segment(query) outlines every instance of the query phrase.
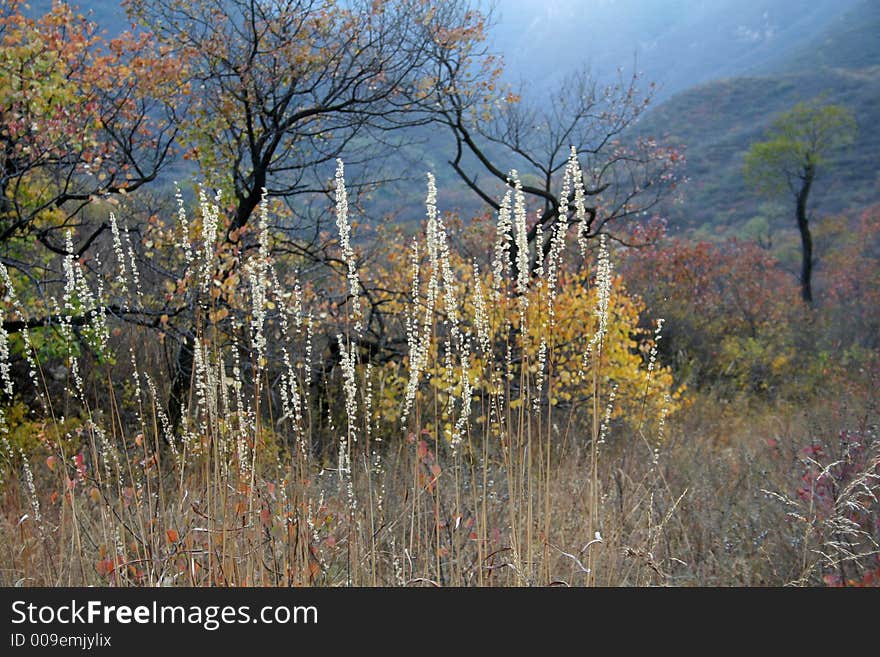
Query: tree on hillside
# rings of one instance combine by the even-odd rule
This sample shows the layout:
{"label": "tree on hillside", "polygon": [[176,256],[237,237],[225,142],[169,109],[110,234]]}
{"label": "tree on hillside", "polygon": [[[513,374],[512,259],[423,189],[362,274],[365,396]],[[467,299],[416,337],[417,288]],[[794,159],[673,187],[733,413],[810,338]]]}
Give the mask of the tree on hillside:
{"label": "tree on hillside", "polygon": [[800,281],[802,300],[808,304],[813,304],[812,275],[814,261],[810,219],[809,201],[811,190],[818,175],[827,164],[828,157],[834,150],[852,142],[856,133],[855,119],[849,110],[839,105],[814,103],[799,103],[776,119],[769,130],[766,140],[753,144],[745,156],[744,173],[747,182],[762,193],[774,196],[787,192],[794,198],[796,223],[801,238],[802,254]]}

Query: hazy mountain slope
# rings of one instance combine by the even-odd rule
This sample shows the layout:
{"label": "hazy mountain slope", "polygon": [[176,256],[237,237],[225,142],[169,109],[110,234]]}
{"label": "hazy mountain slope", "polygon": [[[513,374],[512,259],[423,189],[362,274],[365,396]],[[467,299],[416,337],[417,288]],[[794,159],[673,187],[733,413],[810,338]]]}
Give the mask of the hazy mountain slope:
{"label": "hazy mountain slope", "polygon": [[494,29],[493,44],[505,57],[510,79],[524,79],[537,90],[559,79],[564,72],[587,61],[598,75],[609,76],[620,66],[629,71],[636,60],[645,77],[659,83],[662,98],[702,82],[742,74],[750,69],[775,64],[814,40],[833,20],[860,0],[595,0],[588,2],[581,0],[500,0],[497,4],[497,24]]}
{"label": "hazy mountain slope", "polygon": [[875,127],[880,121],[880,51],[876,35],[880,33],[880,12],[873,2],[863,2],[848,15],[833,25],[813,43],[797,51],[788,59],[777,64],[778,74],[726,79],[705,84],[681,93],[654,109],[638,127],[639,132],[665,136],[685,146],[688,160],[686,172],[689,182],[684,189],[684,203],[666,209],[673,227],[745,222],[757,213],[762,200],[744,188],[741,172],[743,154],[752,142],[761,139],[774,117],[797,102],[823,95],[827,101],[845,105],[853,111],[860,127],[856,145],[832,158],[829,168],[820,178],[814,192],[815,209],[821,214],[864,205],[880,198],[880,134]]}
{"label": "hazy mountain slope", "polygon": [[755,69],[758,73],[777,72],[788,72],[826,67],[863,68],[880,64],[880,3],[875,0],[861,0],[860,4],[830,21],[825,31],[809,43],[797,49],[786,60]]}
{"label": "hazy mountain slope", "polygon": [[[599,76],[611,77],[620,66],[629,73],[635,60],[647,79],[658,81],[662,98],[702,82],[737,75],[774,64],[813,41],[832,22],[861,0],[472,0],[485,9],[494,4],[494,21],[489,40],[490,48],[504,56],[509,81],[525,81],[530,89],[540,93],[574,68],[588,63]],[[113,35],[130,26],[119,0],[74,0],[70,2]],[[46,13],[52,0],[30,0],[30,14]]]}

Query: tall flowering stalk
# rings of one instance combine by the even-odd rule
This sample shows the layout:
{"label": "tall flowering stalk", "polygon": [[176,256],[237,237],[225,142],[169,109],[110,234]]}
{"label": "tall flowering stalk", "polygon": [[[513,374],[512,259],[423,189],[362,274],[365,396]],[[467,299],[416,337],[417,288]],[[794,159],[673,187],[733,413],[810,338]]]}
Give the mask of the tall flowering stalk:
{"label": "tall flowering stalk", "polygon": [[212,283],[215,263],[214,259],[219,221],[221,193],[219,189],[213,202],[210,201],[204,188],[200,186],[199,193],[199,207],[202,219],[202,264],[201,277],[202,291],[207,294]]}
{"label": "tall flowering stalk", "polygon": [[194,260],[194,255],[189,234],[189,225],[183,197],[182,193],[177,183],[175,181],[175,198],[178,206],[177,219],[177,230],[178,236],[177,247],[184,253],[186,265],[191,266]]}
{"label": "tall flowering stalk", "polygon": [[428,362],[434,324],[434,313],[440,291],[441,280],[438,217],[436,201],[436,188],[433,184],[433,177],[429,177],[426,205],[427,218],[426,229],[426,247],[428,258],[428,276],[425,296],[422,300],[420,285],[421,269],[419,263],[418,243],[414,241],[411,257],[413,279],[410,304],[415,309],[422,305],[423,310],[421,324],[415,314],[411,318],[408,331],[409,369],[407,384],[401,417],[404,426],[414,404],[419,384]]}
{"label": "tall flowering stalk", "polygon": [[342,334],[337,334],[337,340],[340,352],[347,421],[346,433],[339,441],[338,467],[342,480],[346,482],[347,492],[351,511],[355,512],[357,505],[353,490],[351,459],[351,450],[357,441],[356,422],[358,405],[357,400],[357,387],[355,359],[356,355],[353,349],[349,350]]}
{"label": "tall flowering stalk", "polygon": [[351,228],[348,218],[348,205],[344,174],[344,165],[342,159],[337,159],[337,169],[335,177],[335,196],[336,224],[339,232],[340,248],[343,259],[346,264],[350,301],[350,311],[356,333],[359,335],[363,329],[363,320],[360,302],[360,283],[355,254],[350,241]]}
{"label": "tall flowering stalk", "polygon": [[109,335],[104,308],[100,301],[103,289],[99,284],[97,299],[88,285],[82,264],[75,254],[72,239],[72,231],[68,230],[65,235],[65,244],[66,254],[63,260],[63,267],[65,278],[63,297],[63,308],[60,325],[60,330],[69,350],[69,364],[77,395],[81,397],[84,393],[84,386],[76,354],[71,350],[75,340],[73,333],[73,317],[85,315],[85,324],[92,347],[101,355],[105,355],[108,347]]}
{"label": "tall flowering stalk", "polygon": [[492,300],[496,302],[501,299],[501,287],[510,272],[510,258],[512,225],[511,216],[511,206],[513,199],[513,195],[508,179],[508,189],[501,201],[496,228],[496,239],[492,264],[493,279]]}
{"label": "tall flowering stalk", "polygon": [[[27,324],[23,325],[20,332],[24,346],[23,352],[28,365],[28,374],[34,389],[44,411],[48,414],[49,408],[49,402],[40,383],[38,373],[39,369]],[[8,271],[4,264],[0,261],[0,280],[5,285],[7,297],[15,310],[23,320],[28,316],[18,296]]]}
{"label": "tall flowering stalk", "polygon": [[513,170],[510,175],[514,189],[513,224],[517,271],[516,289],[519,300],[521,322],[520,327],[522,334],[526,335],[525,317],[528,306],[528,295],[530,275],[530,265],[527,220],[527,214],[525,204],[525,197],[517,171]]}
{"label": "tall flowering stalk", "polygon": [[612,265],[608,249],[606,237],[603,233],[600,237],[596,277],[597,302],[593,312],[597,322],[597,328],[590,341],[590,347],[596,354],[601,352],[608,325],[608,316],[612,282]]}
{"label": "tall flowering stalk", "polygon": [[[0,304],[0,381],[4,393],[11,399],[14,391],[13,381],[11,375],[11,370],[9,344],[9,337],[4,325],[5,319],[5,310],[2,304]],[[0,409],[1,414],[3,409]]]}
{"label": "tall flowering stalk", "polygon": [[268,212],[266,197],[266,190],[264,189],[258,224],[258,234],[259,244],[257,253],[255,258],[249,260],[245,268],[250,286],[251,294],[251,328],[252,340],[256,353],[257,364],[261,369],[266,363],[266,351],[267,345],[265,333],[266,313],[270,281],[269,277]]}

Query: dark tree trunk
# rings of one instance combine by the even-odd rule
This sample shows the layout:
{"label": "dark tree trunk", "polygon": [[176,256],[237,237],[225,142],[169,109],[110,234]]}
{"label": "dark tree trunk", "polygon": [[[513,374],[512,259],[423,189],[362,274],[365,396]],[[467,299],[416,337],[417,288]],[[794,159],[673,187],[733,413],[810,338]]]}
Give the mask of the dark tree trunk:
{"label": "dark tree trunk", "polygon": [[802,245],[801,289],[803,301],[809,305],[813,305],[813,297],[811,283],[813,260],[813,248],[807,213],[807,201],[815,175],[814,165],[807,165],[804,170],[801,186],[796,198],[796,213],[798,228],[800,233]]}
{"label": "dark tree trunk", "polygon": [[189,330],[183,342],[179,345],[169,394],[168,409],[171,430],[174,435],[180,435],[183,409],[188,405],[188,398],[190,393],[193,370],[195,342],[195,330]]}
{"label": "dark tree trunk", "polygon": [[[267,179],[267,171],[265,166],[257,164],[253,173],[253,183],[249,185],[246,190],[238,194],[238,203],[234,217],[229,228],[229,232],[241,229],[247,224],[250,218],[263,199],[263,189],[266,185]],[[271,151],[266,158],[268,160],[274,151]]]}

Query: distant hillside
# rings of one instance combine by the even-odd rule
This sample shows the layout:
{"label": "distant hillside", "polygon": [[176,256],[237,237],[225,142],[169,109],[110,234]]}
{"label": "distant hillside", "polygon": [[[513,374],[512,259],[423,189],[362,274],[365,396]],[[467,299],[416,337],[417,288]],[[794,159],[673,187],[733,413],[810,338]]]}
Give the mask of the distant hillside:
{"label": "distant hillside", "polygon": [[739,77],[707,83],[681,93],[654,109],[638,126],[639,133],[663,136],[685,147],[688,161],[686,172],[690,182],[684,187],[684,202],[668,208],[666,213],[674,229],[707,225],[726,226],[745,222],[756,215],[763,200],[744,188],[741,171],[743,155],[751,143],[762,138],[773,119],[796,103],[823,95],[826,101],[847,106],[855,115],[860,129],[855,146],[833,157],[826,172],[821,175],[813,196],[815,211],[825,214],[865,205],[880,199],[880,132],[876,128],[880,119],[880,6],[870,0],[863,3],[832,25],[810,45],[798,50],[771,68],[778,72],[752,77]]}
{"label": "distant hillside", "polygon": [[659,83],[659,97],[665,99],[675,93],[710,80],[745,74],[753,69],[777,63],[803,48],[826,30],[828,25],[862,0],[657,0],[498,0],[492,42],[504,56],[512,80],[525,79],[531,91],[540,94],[568,70],[587,62],[599,77],[613,76],[619,66],[629,73],[635,59],[646,79]]}
{"label": "distant hillside", "polygon": [[808,44],[793,51],[789,57],[781,61],[771,62],[762,67],[756,67],[754,73],[772,73],[804,71],[819,68],[866,68],[880,64],[880,3],[875,0],[863,0],[856,7],[836,18],[832,19],[823,33]]}

